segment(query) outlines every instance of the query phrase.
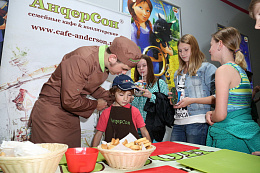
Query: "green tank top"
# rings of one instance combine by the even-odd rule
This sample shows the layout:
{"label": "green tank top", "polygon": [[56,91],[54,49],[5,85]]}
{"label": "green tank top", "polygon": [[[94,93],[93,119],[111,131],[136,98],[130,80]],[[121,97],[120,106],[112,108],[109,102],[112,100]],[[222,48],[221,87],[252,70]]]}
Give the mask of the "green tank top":
{"label": "green tank top", "polygon": [[223,65],[227,65],[231,66],[239,72],[241,79],[241,81],[239,85],[233,88],[229,89],[229,94],[228,103],[227,112],[229,112],[237,110],[246,108],[250,108],[252,97],[252,92],[250,83],[248,78],[245,72],[239,65],[232,63],[227,63]]}

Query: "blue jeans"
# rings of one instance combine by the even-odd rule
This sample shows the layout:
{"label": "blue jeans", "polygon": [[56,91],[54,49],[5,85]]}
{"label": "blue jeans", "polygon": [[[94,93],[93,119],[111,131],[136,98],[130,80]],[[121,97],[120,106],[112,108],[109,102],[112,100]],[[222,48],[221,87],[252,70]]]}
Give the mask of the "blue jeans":
{"label": "blue jeans", "polygon": [[174,125],[173,128],[170,141],[176,141],[192,143],[202,145],[206,145],[206,140],[208,129],[208,124],[206,123],[193,123],[195,124],[179,125]]}

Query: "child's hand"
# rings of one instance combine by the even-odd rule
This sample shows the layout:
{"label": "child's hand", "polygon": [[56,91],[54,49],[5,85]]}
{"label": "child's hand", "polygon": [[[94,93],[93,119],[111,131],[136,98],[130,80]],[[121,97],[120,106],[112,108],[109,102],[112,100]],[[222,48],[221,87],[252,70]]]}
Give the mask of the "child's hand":
{"label": "child's hand", "polygon": [[148,89],[139,89],[144,92],[143,95],[144,97],[151,98],[152,94]]}
{"label": "child's hand", "polygon": [[182,99],[174,106],[175,109],[178,108],[186,107],[191,104],[192,104],[192,99],[188,97],[186,97]]}
{"label": "child's hand", "polygon": [[174,94],[172,92],[168,92],[168,99],[170,99],[170,103],[172,105],[173,105],[172,102],[171,98],[172,99],[173,98],[172,94]]}
{"label": "child's hand", "polygon": [[257,155],[260,156],[260,151],[255,151],[257,152],[252,152],[253,155]]}
{"label": "child's hand", "polygon": [[205,116],[206,116],[206,120],[209,125],[211,126],[215,123],[211,120],[212,115],[212,111],[208,111]]}

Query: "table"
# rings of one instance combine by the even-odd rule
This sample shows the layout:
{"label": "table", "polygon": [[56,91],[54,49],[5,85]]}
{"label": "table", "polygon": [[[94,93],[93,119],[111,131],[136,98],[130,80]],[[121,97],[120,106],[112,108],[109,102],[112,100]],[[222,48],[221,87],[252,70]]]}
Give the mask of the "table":
{"label": "table", "polygon": [[[182,144],[190,146],[198,147],[200,149],[195,149],[187,151],[180,152],[174,153],[167,153],[167,155],[163,155],[151,156],[148,160],[149,163],[142,167],[142,168],[135,170],[134,171],[147,169],[162,166],[168,166],[168,165],[178,169],[193,173],[197,173],[200,171],[193,170],[186,167],[176,162],[178,160],[190,158],[199,156],[207,154],[216,151],[220,150],[221,149],[205,146],[182,142],[176,142],[174,143]],[[98,159],[95,169],[93,172],[102,173],[109,173],[113,172],[114,173],[131,172],[131,169],[130,171],[120,170],[114,169],[110,167],[102,161]],[[56,173],[68,173],[65,166],[61,162],[60,166],[60,170],[57,169]]]}

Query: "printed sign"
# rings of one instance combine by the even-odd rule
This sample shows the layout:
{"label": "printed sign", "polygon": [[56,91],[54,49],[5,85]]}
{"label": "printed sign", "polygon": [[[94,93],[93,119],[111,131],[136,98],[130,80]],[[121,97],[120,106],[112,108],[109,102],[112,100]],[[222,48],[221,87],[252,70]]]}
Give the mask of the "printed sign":
{"label": "printed sign", "polygon": [[[4,45],[0,70],[0,113],[1,117],[0,128],[0,140],[14,140],[19,141],[28,140],[30,133],[27,127],[29,116],[34,103],[37,99],[43,83],[47,81],[51,74],[60,62],[64,55],[81,46],[95,45],[99,46],[105,44],[110,45],[114,38],[118,36],[124,36],[130,38],[130,17],[122,13],[118,13],[77,0],[64,1],[56,0],[13,0],[9,2]],[[88,119],[81,119],[82,135],[82,143],[86,144],[91,142],[98,115],[97,111]]]}

